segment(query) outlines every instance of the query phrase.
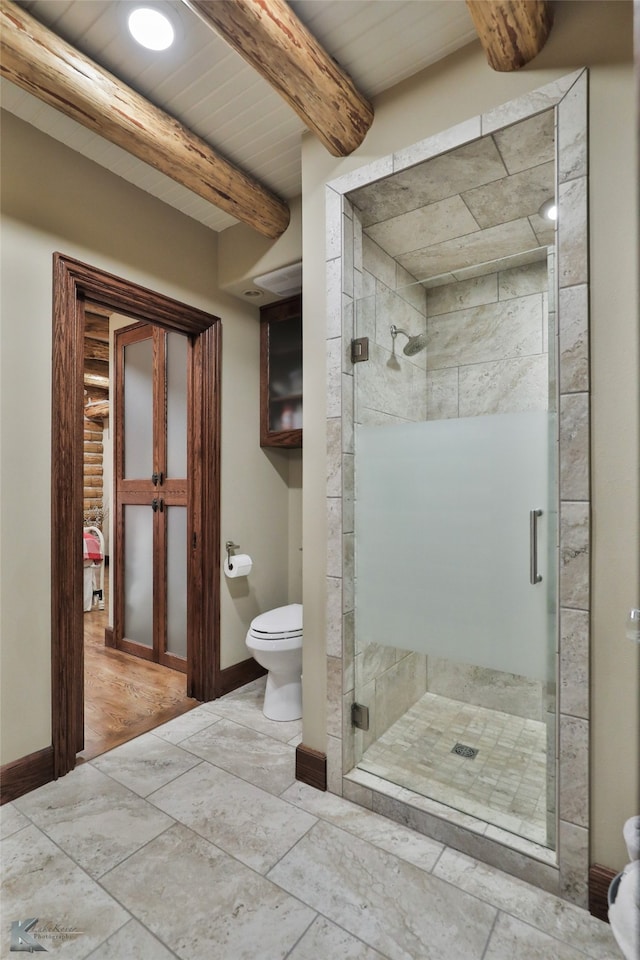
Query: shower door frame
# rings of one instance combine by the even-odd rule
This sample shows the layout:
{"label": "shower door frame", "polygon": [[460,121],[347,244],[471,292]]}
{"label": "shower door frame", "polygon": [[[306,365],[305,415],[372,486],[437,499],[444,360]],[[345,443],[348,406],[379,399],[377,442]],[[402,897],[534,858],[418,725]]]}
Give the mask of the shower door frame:
{"label": "shower door frame", "polygon": [[[327,576],[327,785],[328,789],[585,907],[588,899],[589,843],[589,692],[590,528],[588,312],[589,308],[588,271],[587,69],[582,69],[466,122],[326,184],[326,194],[327,258],[327,381],[341,384],[337,402],[328,404],[327,461],[339,465],[340,489],[328,489],[327,514],[329,537]],[[556,325],[559,388],[559,540],[557,561],[559,573],[557,674],[557,847],[555,852],[497,830],[486,836],[461,825],[457,817],[446,818],[434,804],[368,775],[348,776],[355,764],[354,733],[349,714],[354,700],[354,668],[353,369],[345,360],[354,331],[354,305],[358,295],[354,262],[353,213],[347,193],[551,108],[555,107],[558,199]],[[342,315],[341,336],[335,337],[334,316]],[[573,692],[566,708],[560,693],[567,689]]]}

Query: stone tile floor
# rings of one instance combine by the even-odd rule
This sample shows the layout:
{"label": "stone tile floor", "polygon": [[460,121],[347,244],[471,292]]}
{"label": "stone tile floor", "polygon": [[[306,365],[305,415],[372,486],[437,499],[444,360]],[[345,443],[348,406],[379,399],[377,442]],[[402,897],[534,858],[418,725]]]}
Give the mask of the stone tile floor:
{"label": "stone tile floor", "polygon": [[294,750],[300,738],[300,723],[270,723],[261,713],[262,680],[195,710],[74,770],[71,774],[1,808],[3,881],[0,957],[11,957],[11,922],[38,918],[29,932],[52,956],[112,960],[382,960],[621,960],[609,927],[578,908],[339,797],[315,790],[294,780]]}
{"label": "stone tile floor", "polygon": [[[358,764],[358,768],[542,845],[546,844],[547,832],[546,747],[548,734],[544,723],[428,693],[422,697],[367,750]],[[456,742],[479,750],[474,759],[451,753]]]}

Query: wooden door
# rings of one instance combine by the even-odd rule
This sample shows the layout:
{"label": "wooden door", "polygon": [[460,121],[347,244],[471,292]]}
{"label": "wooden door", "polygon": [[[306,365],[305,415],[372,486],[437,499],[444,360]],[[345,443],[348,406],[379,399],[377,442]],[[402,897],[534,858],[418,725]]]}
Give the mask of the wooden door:
{"label": "wooden door", "polygon": [[115,331],[115,419],[114,458],[116,533],[114,592],[114,646],[129,653],[186,672],[188,648],[187,581],[188,448],[187,421],[189,382],[188,373],[190,342],[186,336],[146,324],[138,324]]}

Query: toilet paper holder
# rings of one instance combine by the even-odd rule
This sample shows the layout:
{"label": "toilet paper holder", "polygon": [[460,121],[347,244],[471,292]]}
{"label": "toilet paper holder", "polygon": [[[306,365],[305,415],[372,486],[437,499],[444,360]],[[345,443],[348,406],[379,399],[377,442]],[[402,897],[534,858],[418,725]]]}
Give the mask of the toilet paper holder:
{"label": "toilet paper holder", "polygon": [[225,541],[225,547],[227,554],[227,561],[229,566],[232,567],[232,556],[231,551],[240,549],[240,545],[234,543],[230,540]]}

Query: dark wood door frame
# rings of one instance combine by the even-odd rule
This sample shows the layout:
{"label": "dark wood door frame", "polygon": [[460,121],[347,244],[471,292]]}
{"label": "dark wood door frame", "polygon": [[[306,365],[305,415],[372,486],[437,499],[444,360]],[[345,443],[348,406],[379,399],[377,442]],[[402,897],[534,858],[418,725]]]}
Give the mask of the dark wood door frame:
{"label": "dark wood door frame", "polygon": [[219,318],[55,252],[53,267],[52,443],[51,649],[52,691],[52,739],[55,779],[73,769],[83,726],[83,578],[81,549],[83,517],[83,350],[85,301],[92,301],[137,320],[189,335],[192,345],[188,387],[191,402],[188,414],[189,458],[193,467],[189,481],[189,514],[187,532],[189,546],[188,608],[193,640],[188,650],[187,695],[203,701],[214,699],[220,686],[219,635],[220,609],[219,591],[220,563],[220,354],[221,326]]}

